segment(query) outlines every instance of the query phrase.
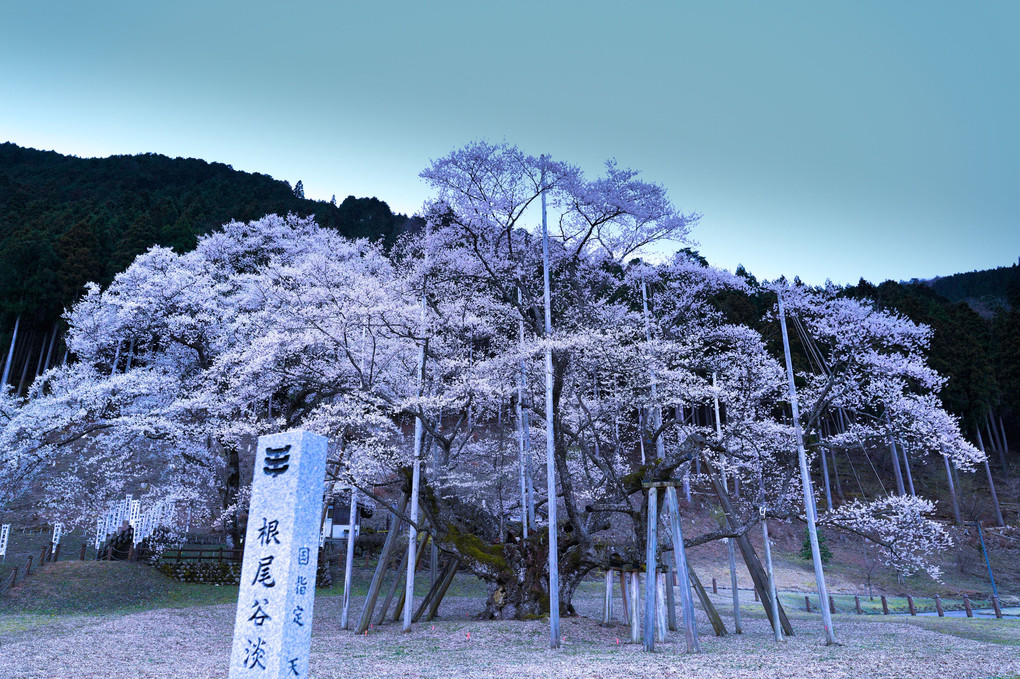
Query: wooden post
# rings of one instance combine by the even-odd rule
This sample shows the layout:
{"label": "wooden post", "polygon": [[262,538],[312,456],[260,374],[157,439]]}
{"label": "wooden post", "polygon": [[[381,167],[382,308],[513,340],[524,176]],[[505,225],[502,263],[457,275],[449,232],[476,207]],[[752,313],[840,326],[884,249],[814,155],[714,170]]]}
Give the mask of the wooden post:
{"label": "wooden post", "polygon": [[963,523],[960,511],[958,498],[949,459],[944,453],[943,458],[946,471],[951,499],[951,504],[956,525],[962,525]]}
{"label": "wooden post", "polygon": [[628,576],[621,570],[617,572],[619,577],[622,602],[623,621],[625,625],[630,625],[630,609],[628,591]]}
{"label": "wooden post", "polygon": [[656,634],[656,640],[662,642],[667,640],[666,604],[665,599],[665,573],[658,569],[655,571],[656,588],[655,592]]}
{"label": "wooden post", "polygon": [[434,619],[442,600],[443,599],[455,576],[459,566],[459,561],[456,559],[452,559],[452,563],[445,578],[441,581],[440,586],[436,594],[430,602],[426,616],[426,620],[430,621]]}
{"label": "wooden post", "polygon": [[648,488],[647,503],[646,559],[645,576],[645,602],[643,644],[645,651],[650,652],[654,650],[656,615],[656,588],[657,584],[656,569],[656,560],[658,541],[657,535],[658,517],[658,488],[654,486]]}
{"label": "wooden post", "polygon": [[855,602],[855,610],[856,614],[860,615],[862,614],[862,610],[859,597],[860,596],[856,595],[854,596]]}
{"label": "wooden post", "polygon": [[[414,567],[416,573],[419,569],[425,552],[425,548],[430,540],[430,536],[426,533],[421,533],[418,545]],[[407,590],[405,585],[400,591],[393,617],[393,621],[397,621],[400,617],[403,610],[406,605]],[[412,604],[413,602],[413,593],[412,595]]]}
{"label": "wooden post", "polygon": [[79,558],[80,562],[85,560],[86,552],[86,544],[83,543],[80,550],[80,554]]}
{"label": "wooden post", "polygon": [[935,593],[935,597],[934,597],[936,609],[939,617],[944,617],[944,611],[941,599],[939,595]]}
{"label": "wooden post", "polygon": [[349,617],[350,595],[355,548],[355,530],[357,522],[356,518],[358,510],[357,490],[352,487],[349,517],[349,525],[346,548],[346,555],[343,598],[341,620],[341,629],[349,629]]}
{"label": "wooden post", "polygon": [[[1001,527],[1005,526],[993,480],[988,461],[987,454],[985,457],[984,464],[989,485],[990,493],[992,499],[996,517],[997,525]],[[979,447],[984,455],[985,450],[981,433],[979,427],[976,431]]]}
{"label": "wooden post", "polygon": [[[783,641],[783,631],[780,622],[780,612],[771,552],[768,524],[763,506],[759,506],[759,511],[762,529],[763,545],[766,561],[767,604],[766,600],[766,594],[762,594],[762,599],[767,611],[767,615],[773,628],[774,638],[777,643]],[[756,583],[753,589],[757,597],[759,589]],[[754,579],[752,571],[752,581]]]}
{"label": "wooden post", "polygon": [[996,619],[1001,619],[1003,616],[998,598],[993,596],[992,600],[993,608],[995,615]]}
{"label": "wooden post", "polygon": [[884,615],[888,615],[889,611],[887,599],[885,595],[881,595],[881,602]]}
{"label": "wooden post", "polygon": [[706,590],[701,583],[694,569],[690,567],[689,572],[691,583],[713,627],[714,634],[718,637],[726,636],[727,632],[720,615],[714,606]]}
{"label": "wooden post", "polygon": [[640,640],[639,601],[639,570],[632,570],[629,575],[630,583],[630,594],[631,610],[630,614],[631,628],[631,643],[638,643]]}
{"label": "wooden post", "polygon": [[973,617],[973,612],[971,603],[968,597],[965,594],[963,597],[963,601],[966,614],[966,617],[970,618]]}
{"label": "wooden post", "polygon": [[609,625],[612,621],[613,615],[613,569],[607,569],[605,575],[604,609],[603,624]]}
{"label": "wooden post", "polygon": [[[360,634],[368,629],[379,593],[392,551],[396,543],[397,535],[400,531],[402,519],[395,515],[393,523],[386,537],[368,593],[355,633]],[[403,514],[407,504],[408,499],[406,495],[401,494],[397,507],[397,514]]]}
{"label": "wooden post", "polygon": [[698,640],[690,586],[691,579],[688,568],[676,493],[676,489],[668,485],[665,490],[667,507],[669,512],[676,570],[680,580],[682,613],[684,622],[685,639],[687,652],[695,653],[700,651]]}
{"label": "wooden post", "polygon": [[916,616],[916,609],[911,595],[907,595],[908,608],[911,616]]}
{"label": "wooden post", "polygon": [[451,558],[441,572],[420,604],[413,617],[412,622],[418,622],[420,618],[426,611],[449,574],[449,572],[454,566],[455,560]]}
{"label": "wooden post", "polygon": [[759,602],[759,597],[756,589],[752,588],[754,600],[756,603]]}
{"label": "wooden post", "polygon": [[805,604],[805,608],[806,612],[812,612],[811,604],[810,601],[810,597],[807,595],[804,596]]}
{"label": "wooden post", "polygon": [[713,577],[712,580],[712,590],[713,594],[717,594],[718,593],[717,582],[715,577]]}
{"label": "wooden post", "polygon": [[414,550],[407,545],[400,545],[396,548],[401,551],[401,559],[394,574],[394,578],[380,608],[379,613],[376,618],[376,624],[382,624],[385,620],[390,605],[402,580],[401,576],[405,573],[409,562],[409,558],[410,552]]}
{"label": "wooden post", "polygon": [[828,599],[829,606],[830,612],[831,614],[835,614],[837,612],[836,609],[833,597],[830,595]]}
{"label": "wooden post", "polygon": [[27,577],[31,574],[31,570],[33,561],[33,555],[28,555],[25,570],[25,577]]}
{"label": "wooden post", "polygon": [[671,631],[678,631],[676,612],[676,606],[674,590],[675,582],[675,575],[671,567],[667,567],[666,580],[666,606],[668,622],[668,629]]}
{"label": "wooden post", "polygon": [[[770,593],[769,576],[759,560],[747,535],[741,535],[737,540],[737,544],[756,589],[761,599],[763,607],[771,622],[774,615],[778,615],[782,630],[787,636],[794,636],[794,631],[782,605],[775,599],[777,605],[773,606],[773,599]],[[717,475],[713,471],[711,463],[700,456],[696,459],[703,462],[716,495],[719,500],[723,510],[731,520],[731,526],[737,515],[730,500]],[[770,550],[766,549],[766,558],[770,559]]]}

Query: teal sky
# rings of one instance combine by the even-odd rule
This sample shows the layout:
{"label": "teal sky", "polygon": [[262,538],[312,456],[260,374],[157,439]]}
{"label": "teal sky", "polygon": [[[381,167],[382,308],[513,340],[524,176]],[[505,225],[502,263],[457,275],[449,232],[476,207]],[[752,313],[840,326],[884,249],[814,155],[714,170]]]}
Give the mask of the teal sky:
{"label": "teal sky", "polygon": [[230,2],[180,0],[173,2],[4,2],[0,12],[0,140],[84,157],[149,152],[202,158],[304,184],[308,197],[378,196],[400,212],[415,213],[428,194],[417,174],[429,161],[473,139],[507,140],[534,154],[546,152],[595,172],[608,156],[666,186],[677,205],[705,215],[694,236],[709,261],[732,270],[740,262],[759,277],[799,276],[810,282],[923,278],[1016,263],[1020,247],[1020,2],[511,2]]}

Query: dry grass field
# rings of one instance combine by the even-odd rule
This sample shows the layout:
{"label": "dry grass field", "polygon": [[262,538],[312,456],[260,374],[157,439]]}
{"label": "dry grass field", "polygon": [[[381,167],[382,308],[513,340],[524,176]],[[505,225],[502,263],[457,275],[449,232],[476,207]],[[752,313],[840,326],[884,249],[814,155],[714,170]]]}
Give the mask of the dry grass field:
{"label": "dry grass field", "polygon": [[[824,647],[819,616],[789,609],[797,635],[781,645],[775,645],[764,617],[749,600],[744,607],[744,635],[716,638],[699,610],[702,654],[685,655],[681,637],[675,633],[651,655],[626,642],[629,630],[622,625],[601,626],[601,591],[598,582],[586,583],[575,602],[582,616],[562,621],[563,647],[549,651],[546,622],[478,621],[483,592],[474,578],[459,576],[435,623],[418,624],[410,634],[401,634],[397,624],[377,626],[361,637],[340,629],[338,588],[324,591],[317,597],[310,666],[313,677],[339,679],[542,677],[624,679],[634,677],[828,677],[905,677],[950,679],[1020,676],[1020,621],[839,614],[835,621],[840,647]],[[7,678],[226,678],[237,588],[179,585],[138,564],[84,562],[50,565],[0,601],[0,676]],[[716,599],[731,630],[731,619],[725,616],[727,597],[721,590]],[[363,590],[355,589],[352,608],[359,611]],[[94,594],[105,586],[110,588],[102,598]],[[367,581],[367,570],[358,579]]]}

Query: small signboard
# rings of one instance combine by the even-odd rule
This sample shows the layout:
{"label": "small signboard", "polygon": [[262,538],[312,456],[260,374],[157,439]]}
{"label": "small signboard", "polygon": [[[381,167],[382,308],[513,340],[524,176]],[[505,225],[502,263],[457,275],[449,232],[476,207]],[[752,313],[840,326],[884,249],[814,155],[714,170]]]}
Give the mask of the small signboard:
{"label": "small signboard", "polygon": [[0,556],[5,556],[6,554],[10,531],[11,524],[3,524],[0,528]]}

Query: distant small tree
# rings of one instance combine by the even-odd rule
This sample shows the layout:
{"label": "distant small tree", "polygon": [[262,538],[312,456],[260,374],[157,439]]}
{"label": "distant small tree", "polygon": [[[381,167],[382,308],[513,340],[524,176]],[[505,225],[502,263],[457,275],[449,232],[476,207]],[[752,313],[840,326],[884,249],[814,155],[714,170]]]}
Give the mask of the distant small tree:
{"label": "distant small tree", "polygon": [[295,186],[293,190],[294,196],[301,199],[305,198],[303,183],[300,179]]}
{"label": "distant small tree", "polygon": [[[825,536],[820,529],[816,529],[821,559],[823,564],[827,564],[831,561],[832,555],[831,551],[827,545]],[[812,556],[809,531],[805,530],[805,536],[800,553],[801,558],[807,560],[811,560]]]}

